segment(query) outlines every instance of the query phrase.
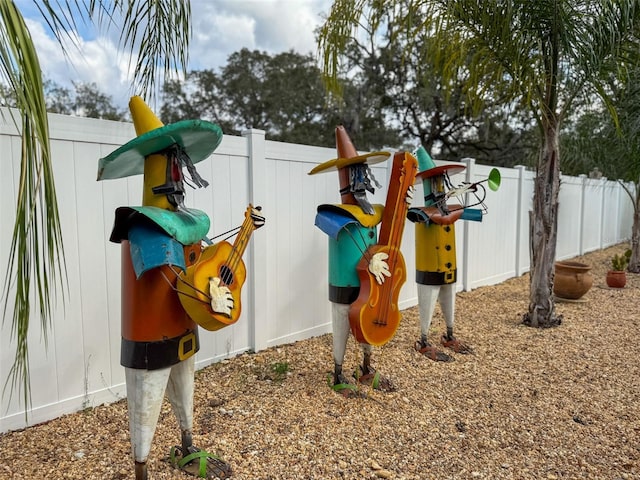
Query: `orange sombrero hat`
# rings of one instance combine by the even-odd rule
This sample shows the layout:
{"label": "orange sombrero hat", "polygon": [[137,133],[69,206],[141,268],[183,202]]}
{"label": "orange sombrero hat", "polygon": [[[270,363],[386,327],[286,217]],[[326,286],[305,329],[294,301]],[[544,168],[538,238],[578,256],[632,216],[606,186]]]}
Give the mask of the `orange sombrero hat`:
{"label": "orange sombrero hat", "polygon": [[383,162],[389,158],[391,152],[385,152],[381,151],[362,154],[358,154],[348,134],[343,126],[337,126],[335,133],[338,158],[327,161],[314,167],[308,174],[310,175],[338,170],[354,164],[366,164],[371,165]]}

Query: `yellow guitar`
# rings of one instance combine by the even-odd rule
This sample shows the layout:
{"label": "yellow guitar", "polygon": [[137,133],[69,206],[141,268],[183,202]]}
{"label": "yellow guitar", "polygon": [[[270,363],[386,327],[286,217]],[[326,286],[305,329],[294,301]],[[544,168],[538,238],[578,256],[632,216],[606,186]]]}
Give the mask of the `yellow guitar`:
{"label": "yellow guitar", "polygon": [[234,323],[238,320],[241,312],[241,289],[246,279],[246,269],[242,257],[253,231],[264,225],[264,217],[260,215],[261,207],[254,207],[250,204],[245,213],[245,219],[233,245],[226,241],[222,241],[213,245],[206,247],[197,261],[180,274],[177,283],[177,288],[181,304],[189,316],[199,325],[209,331],[214,331]]}

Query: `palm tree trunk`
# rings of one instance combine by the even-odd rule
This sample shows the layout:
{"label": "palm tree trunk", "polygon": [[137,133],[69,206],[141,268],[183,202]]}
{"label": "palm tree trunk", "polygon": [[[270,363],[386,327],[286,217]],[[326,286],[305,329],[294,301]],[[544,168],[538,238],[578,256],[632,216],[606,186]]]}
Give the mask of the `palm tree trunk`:
{"label": "palm tree trunk", "polygon": [[553,117],[544,122],[543,128],[544,138],[534,185],[533,210],[530,214],[531,267],[530,276],[530,299],[529,308],[523,319],[524,323],[533,327],[549,327],[561,324],[562,317],[556,315],[553,294],[554,266],[556,250],[557,230],[558,197],[560,185],[558,123]]}

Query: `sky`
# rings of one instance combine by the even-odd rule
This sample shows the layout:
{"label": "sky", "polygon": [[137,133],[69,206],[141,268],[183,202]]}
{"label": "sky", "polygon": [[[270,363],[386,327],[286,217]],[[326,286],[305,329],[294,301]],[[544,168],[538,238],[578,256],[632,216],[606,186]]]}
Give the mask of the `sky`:
{"label": "sky", "polygon": [[[192,0],[192,37],[189,54],[190,62],[186,70],[217,69],[224,64],[230,54],[243,48],[254,49],[274,54],[292,50],[302,54],[316,54],[314,31],[322,22],[322,14],[327,14],[332,0]],[[45,77],[69,89],[72,81],[96,84],[101,92],[111,95],[114,104],[125,107],[132,93],[128,57],[117,49],[117,37],[120,32],[115,30],[106,35],[87,26],[79,25],[80,52],[73,48],[67,49],[69,59],[65,57],[58,43],[49,32],[33,0],[16,0],[17,4],[25,18],[34,40]]]}

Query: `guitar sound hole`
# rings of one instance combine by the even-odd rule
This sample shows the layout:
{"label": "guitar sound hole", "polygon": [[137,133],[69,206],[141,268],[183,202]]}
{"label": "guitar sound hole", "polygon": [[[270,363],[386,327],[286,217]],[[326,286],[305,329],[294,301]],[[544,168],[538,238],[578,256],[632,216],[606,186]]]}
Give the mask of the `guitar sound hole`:
{"label": "guitar sound hole", "polygon": [[232,284],[234,277],[234,275],[232,271],[228,266],[224,265],[221,265],[219,273],[220,273],[220,277],[223,284],[228,286]]}

